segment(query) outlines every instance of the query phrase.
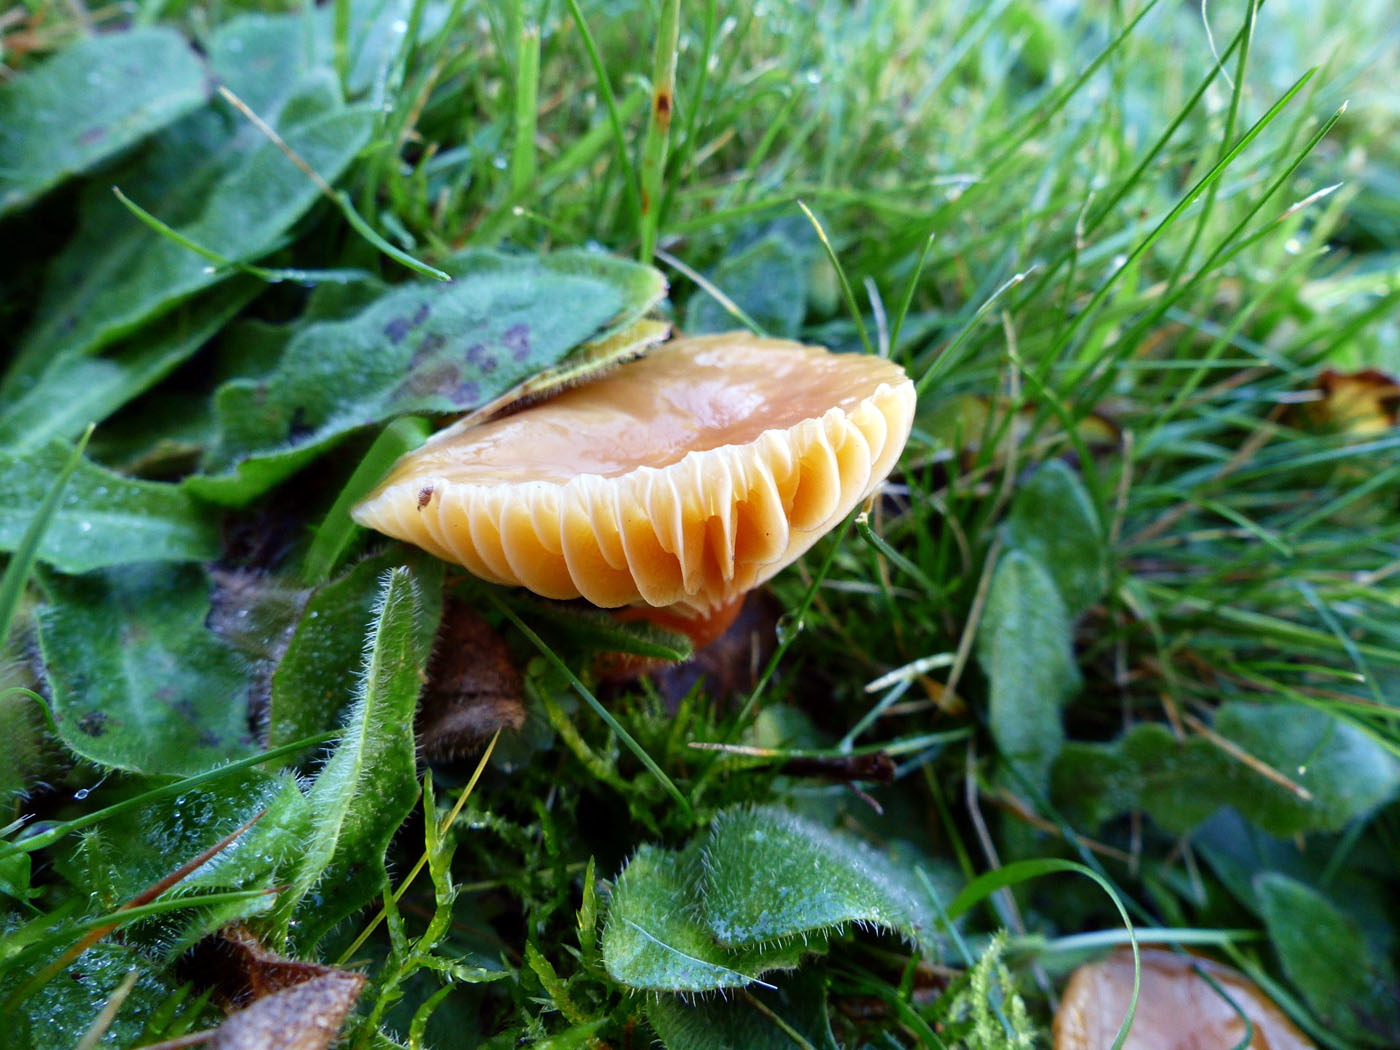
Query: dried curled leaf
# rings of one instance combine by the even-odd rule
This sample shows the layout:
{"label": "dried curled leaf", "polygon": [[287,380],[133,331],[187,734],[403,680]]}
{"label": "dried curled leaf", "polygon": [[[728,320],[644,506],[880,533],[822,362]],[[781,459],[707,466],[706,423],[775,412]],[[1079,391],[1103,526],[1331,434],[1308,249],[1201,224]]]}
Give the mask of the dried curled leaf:
{"label": "dried curled leaf", "polygon": [[257,1000],[247,1008],[230,1015],[216,1031],[209,1045],[212,1050],[326,1050],[337,1036],[344,1020],[358,999],[366,980],[363,975],[339,971],[333,971]]}
{"label": "dried curled leaf", "polygon": [[234,924],[202,942],[191,954],[186,970],[200,983],[213,986],[214,999],[233,1011],[213,1033],[209,1046],[215,1050],[325,1050],[335,1039],[346,1017],[357,1001],[366,980],[363,975],[312,962],[291,959],[267,948],[249,928]]}
{"label": "dried curled leaf", "polygon": [[421,697],[415,725],[420,753],[429,760],[447,760],[484,745],[498,729],[519,730],[525,721],[522,680],[503,639],[484,618],[460,602],[450,600],[445,607],[429,672],[429,680]]}
{"label": "dried curled leaf", "polygon": [[223,928],[219,933],[200,942],[191,952],[185,970],[198,984],[211,987],[214,1001],[231,1011],[238,1010],[268,996],[318,978],[338,972],[334,968],[313,962],[291,959],[265,947],[253,931],[240,923]]}
{"label": "dried curled leaf", "polygon": [[1318,428],[1361,436],[1380,434],[1396,426],[1400,415],[1400,385],[1394,377],[1375,369],[1344,373],[1328,369],[1318,376],[1315,387],[1320,399],[1305,407],[1306,420]]}

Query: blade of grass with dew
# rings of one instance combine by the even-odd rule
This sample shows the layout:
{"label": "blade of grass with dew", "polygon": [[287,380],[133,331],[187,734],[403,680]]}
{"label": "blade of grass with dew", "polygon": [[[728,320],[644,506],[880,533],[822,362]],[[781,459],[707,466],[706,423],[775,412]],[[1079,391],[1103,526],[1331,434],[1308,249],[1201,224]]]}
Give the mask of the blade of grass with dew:
{"label": "blade of grass with dew", "polygon": [[17,853],[34,851],[48,846],[68,835],[116,816],[142,808],[152,802],[191,791],[228,774],[250,769],[263,764],[300,753],[334,739],[339,731],[332,730],[310,736],[247,758],[238,760],[194,776],[173,781],[109,806],[51,826],[19,841],[0,842],[0,860]]}
{"label": "blade of grass with dew", "polygon": [[335,190],[293,150],[275,130],[225,85],[219,85],[218,93],[232,105],[255,127],[285,154],[312,182],[323,196],[338,208],[352,229],[382,253],[414,272],[445,282],[452,280],[450,275],[417,259],[393,245],[369,225],[358,212],[347,193]]}
{"label": "blade of grass with dew", "polygon": [[219,267],[245,273],[270,283],[289,281],[311,284],[318,283],[354,283],[372,277],[367,271],[356,269],[331,269],[319,270],[264,268],[228,258],[198,243],[178,231],[131,200],[119,187],[114,185],[111,190],[121,204],[140,221],[158,234]]}

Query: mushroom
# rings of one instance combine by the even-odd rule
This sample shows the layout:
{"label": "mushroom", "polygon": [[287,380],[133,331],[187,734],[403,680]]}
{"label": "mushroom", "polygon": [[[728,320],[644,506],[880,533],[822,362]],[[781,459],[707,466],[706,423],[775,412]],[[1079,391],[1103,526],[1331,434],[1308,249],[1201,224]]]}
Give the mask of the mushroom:
{"label": "mushroom", "polygon": [[[1254,983],[1237,971],[1208,959],[1157,948],[1142,948],[1141,953],[1141,987],[1137,1013],[1123,1050],[1227,1050],[1240,1046],[1249,1024],[1253,1029],[1249,1050],[1315,1050],[1314,1046]],[[1109,1050],[1127,1012],[1133,988],[1134,964],[1131,951],[1119,950],[1102,960],[1082,966],[1073,973],[1054,1021],[1054,1050]]]}
{"label": "mushroom", "polygon": [[493,583],[519,585],[550,599],[584,598],[600,607],[636,606],[663,609],[669,619],[724,629],[746,593],[795,560],[879,485],[893,467],[909,435],[915,402],[914,386],[898,366],[876,356],[834,353],[792,342],[733,333],[676,340],[585,385],[486,423],[450,426],[398,462],[385,480],[352,512],[357,523],[408,541]]}

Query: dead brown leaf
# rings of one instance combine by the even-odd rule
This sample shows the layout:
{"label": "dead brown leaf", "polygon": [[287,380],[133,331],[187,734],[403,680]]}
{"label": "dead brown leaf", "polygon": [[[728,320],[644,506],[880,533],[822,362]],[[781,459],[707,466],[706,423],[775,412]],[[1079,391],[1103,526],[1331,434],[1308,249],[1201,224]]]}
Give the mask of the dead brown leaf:
{"label": "dead brown leaf", "polygon": [[421,753],[427,760],[444,761],[483,747],[500,728],[519,730],[526,720],[521,677],[502,638],[484,618],[459,600],[447,600],[429,669],[429,680],[420,699],[415,728]]}
{"label": "dead brown leaf", "polygon": [[213,989],[213,999],[231,1013],[218,1028],[178,1039],[180,1046],[207,1041],[208,1046],[222,1050],[325,1050],[333,1042],[362,991],[366,978],[361,974],[313,962],[290,959],[264,946],[249,928],[236,924],[201,942],[190,954],[181,969],[196,984]]}
{"label": "dead brown leaf", "polygon": [[1370,369],[1349,373],[1342,373],[1329,369],[1322,372],[1315,383],[1320,399],[1305,406],[1306,419],[1313,425],[1323,429],[1357,435],[1380,434],[1396,426],[1400,408],[1400,386],[1394,378],[1381,371]]}
{"label": "dead brown leaf", "polygon": [[363,975],[344,971],[332,971],[258,999],[251,1005],[230,1015],[215,1032],[209,1046],[214,1050],[326,1050],[337,1036],[344,1021],[360,995],[366,979]]}

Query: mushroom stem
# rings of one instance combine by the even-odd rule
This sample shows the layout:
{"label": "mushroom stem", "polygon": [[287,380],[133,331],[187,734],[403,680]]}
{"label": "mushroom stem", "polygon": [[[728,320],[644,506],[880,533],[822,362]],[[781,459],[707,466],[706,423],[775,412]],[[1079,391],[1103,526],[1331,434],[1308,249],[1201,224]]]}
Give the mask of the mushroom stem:
{"label": "mushroom stem", "polygon": [[[746,594],[740,595],[698,617],[686,608],[635,606],[612,610],[613,617],[622,623],[645,622],[687,637],[692,643],[693,651],[697,652],[717,639],[731,627],[743,609]],[[625,681],[669,665],[670,661],[623,653],[609,653],[599,659],[596,669],[602,680],[613,682]]]}

